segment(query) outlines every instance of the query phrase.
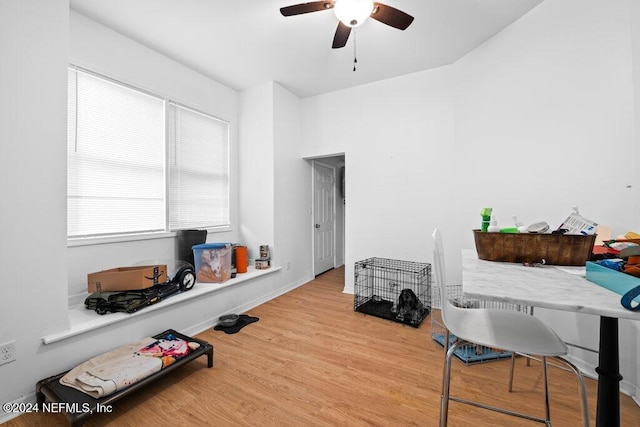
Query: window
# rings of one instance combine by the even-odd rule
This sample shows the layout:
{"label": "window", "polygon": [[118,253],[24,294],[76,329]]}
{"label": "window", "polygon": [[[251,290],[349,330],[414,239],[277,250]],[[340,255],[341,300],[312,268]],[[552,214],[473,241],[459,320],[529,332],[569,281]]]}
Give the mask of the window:
{"label": "window", "polygon": [[229,225],[228,124],[187,108],[171,103],[169,107],[169,220],[169,229],[184,229],[202,227],[206,225]]}
{"label": "window", "polygon": [[229,210],[228,123],[210,116],[136,89],[76,68],[69,68],[67,157],[68,163],[67,205],[69,238],[133,234],[193,228],[211,228],[229,225]]}

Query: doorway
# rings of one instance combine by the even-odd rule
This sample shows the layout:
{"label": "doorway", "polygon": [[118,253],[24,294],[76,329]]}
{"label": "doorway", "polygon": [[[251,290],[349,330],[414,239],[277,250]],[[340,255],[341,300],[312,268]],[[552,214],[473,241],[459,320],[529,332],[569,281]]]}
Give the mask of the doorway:
{"label": "doorway", "polygon": [[312,175],[313,212],[311,226],[313,230],[313,275],[317,276],[330,269],[344,265],[345,241],[344,237],[345,219],[344,177],[345,167],[344,154],[313,159],[312,164]]}

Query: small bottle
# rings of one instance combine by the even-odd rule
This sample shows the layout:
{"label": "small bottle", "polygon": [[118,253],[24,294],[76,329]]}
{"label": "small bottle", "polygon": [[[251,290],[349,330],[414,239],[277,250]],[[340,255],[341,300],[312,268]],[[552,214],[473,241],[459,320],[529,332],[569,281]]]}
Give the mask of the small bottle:
{"label": "small bottle", "polygon": [[490,223],[492,208],[483,208],[481,212],[482,221],[481,226],[481,230],[482,232],[486,232],[488,231],[488,227]]}
{"label": "small bottle", "polygon": [[497,221],[493,215],[491,217],[490,224],[488,227],[487,231],[490,232],[500,232],[500,228],[497,224]]}
{"label": "small bottle", "polygon": [[518,216],[513,216],[513,218],[516,228],[517,228],[519,233],[527,233],[528,231],[528,227],[524,226],[522,222],[519,220]]}
{"label": "small bottle", "polygon": [[500,229],[500,233],[507,234],[515,234],[519,233],[519,230],[517,228],[513,227],[509,227],[505,228],[502,228]]}

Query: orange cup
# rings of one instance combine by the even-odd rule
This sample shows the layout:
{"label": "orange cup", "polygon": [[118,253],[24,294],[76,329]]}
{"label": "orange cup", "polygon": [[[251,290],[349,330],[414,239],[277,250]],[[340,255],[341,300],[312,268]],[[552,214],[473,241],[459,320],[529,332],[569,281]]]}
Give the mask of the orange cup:
{"label": "orange cup", "polygon": [[246,273],[247,271],[248,260],[247,247],[245,246],[235,246],[235,255],[236,269],[237,273]]}

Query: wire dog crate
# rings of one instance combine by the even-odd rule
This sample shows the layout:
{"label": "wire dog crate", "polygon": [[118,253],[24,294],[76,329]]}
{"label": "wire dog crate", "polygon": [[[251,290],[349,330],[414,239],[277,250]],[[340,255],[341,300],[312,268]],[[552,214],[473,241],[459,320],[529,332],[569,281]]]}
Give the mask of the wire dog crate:
{"label": "wire dog crate", "polygon": [[417,328],[428,314],[431,308],[431,265],[427,263],[422,263],[380,258],[370,258],[355,263],[354,299],[354,311],[360,312],[409,325]]}
{"label": "wire dog crate", "polygon": [[[468,308],[493,308],[513,310],[528,313],[530,307],[516,304],[476,300],[468,299],[464,297],[461,284],[452,286],[447,286],[447,296],[454,306]],[[455,356],[460,360],[466,364],[495,360],[507,357],[511,357],[511,352],[501,350],[473,344],[467,344],[459,347],[455,352]],[[433,292],[433,305],[431,315],[431,335],[434,340],[444,347],[446,328],[442,320],[440,296],[440,288],[436,286]],[[450,334],[449,339],[449,348],[457,341],[456,335]]]}

